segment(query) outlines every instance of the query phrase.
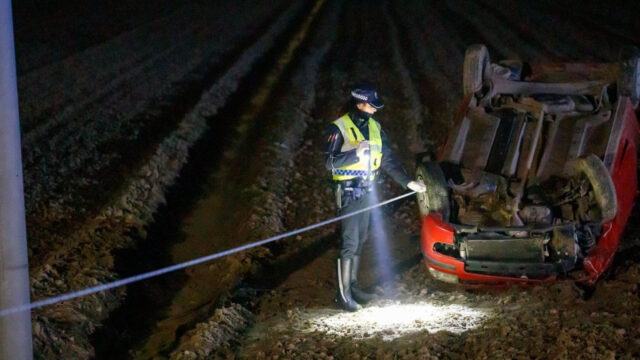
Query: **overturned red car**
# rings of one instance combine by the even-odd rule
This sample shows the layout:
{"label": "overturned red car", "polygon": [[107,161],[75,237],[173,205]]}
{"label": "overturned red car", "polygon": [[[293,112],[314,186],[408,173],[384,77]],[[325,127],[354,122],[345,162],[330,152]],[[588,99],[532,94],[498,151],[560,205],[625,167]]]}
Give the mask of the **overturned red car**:
{"label": "overturned red car", "polygon": [[528,63],[512,60],[491,63],[485,45],[472,45],[465,53],[463,76],[463,100],[450,135],[435,159],[422,159],[417,166],[417,177],[427,185],[428,191],[417,196],[422,219],[421,245],[426,265],[431,275],[442,281],[469,283],[530,282],[551,280],[567,276],[592,284],[610,267],[637,194],[637,149],[640,132],[636,112],[640,95],[640,57],[636,49],[630,49],[620,63]]}

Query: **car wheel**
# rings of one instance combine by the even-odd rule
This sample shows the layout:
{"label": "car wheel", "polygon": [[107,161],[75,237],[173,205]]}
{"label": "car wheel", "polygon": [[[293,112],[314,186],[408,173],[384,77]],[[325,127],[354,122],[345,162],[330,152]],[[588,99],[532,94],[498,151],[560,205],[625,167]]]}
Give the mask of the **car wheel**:
{"label": "car wheel", "polygon": [[483,78],[485,70],[490,64],[489,54],[486,46],[479,44],[475,44],[468,47],[465,53],[463,68],[463,94],[466,98],[469,95],[474,94],[482,89],[483,83]]}
{"label": "car wheel", "polygon": [[618,82],[619,94],[630,98],[634,105],[637,106],[640,99],[640,49],[633,47],[624,50],[621,57],[620,68],[620,72]]}
{"label": "car wheel", "polygon": [[426,186],[426,191],[422,193],[417,194],[417,199],[421,216],[423,217],[430,213],[435,212],[441,214],[443,221],[449,221],[450,213],[450,206],[448,190],[444,174],[437,162],[429,161],[418,165],[416,172],[416,177],[418,181],[423,181]]}
{"label": "car wheel", "polygon": [[589,156],[582,158],[576,160],[573,167],[573,174],[577,176],[583,175],[587,178],[594,191],[595,199],[600,209],[602,216],[602,221],[606,222],[611,220],[616,216],[617,210],[617,197],[614,184],[610,175],[600,158],[594,154],[590,154]]}

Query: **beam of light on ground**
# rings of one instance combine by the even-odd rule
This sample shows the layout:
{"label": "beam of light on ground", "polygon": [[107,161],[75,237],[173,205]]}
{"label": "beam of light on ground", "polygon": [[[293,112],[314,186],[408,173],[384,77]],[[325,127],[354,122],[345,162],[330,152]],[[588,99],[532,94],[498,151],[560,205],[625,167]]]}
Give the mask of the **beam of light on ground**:
{"label": "beam of light on ground", "polygon": [[361,310],[353,313],[343,312],[333,312],[328,315],[326,310],[321,313],[311,314],[307,317],[303,317],[303,331],[319,331],[327,334],[362,339],[379,336],[386,342],[408,334],[426,331],[433,333],[440,331],[446,331],[458,334],[478,327],[491,315],[487,312],[458,304],[439,305],[427,302],[407,303],[402,303],[398,301],[383,301],[368,306]]}
{"label": "beam of light on ground", "polygon": [[[389,249],[387,232],[386,232],[384,220],[378,208],[371,211],[370,219],[371,221],[370,229],[371,237],[374,243],[374,248],[376,255],[378,272],[381,283],[387,282],[393,280],[392,268],[392,264]],[[374,187],[370,195],[371,199],[371,203],[377,203],[379,202],[377,189]]]}

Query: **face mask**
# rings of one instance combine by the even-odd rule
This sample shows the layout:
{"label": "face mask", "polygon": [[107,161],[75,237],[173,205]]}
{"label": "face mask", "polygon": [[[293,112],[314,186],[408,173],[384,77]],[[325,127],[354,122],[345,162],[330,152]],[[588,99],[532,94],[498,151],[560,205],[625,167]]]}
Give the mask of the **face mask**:
{"label": "face mask", "polygon": [[370,118],[371,118],[373,114],[371,113],[366,112],[356,108],[356,112],[357,120],[358,122],[362,122],[366,121]]}

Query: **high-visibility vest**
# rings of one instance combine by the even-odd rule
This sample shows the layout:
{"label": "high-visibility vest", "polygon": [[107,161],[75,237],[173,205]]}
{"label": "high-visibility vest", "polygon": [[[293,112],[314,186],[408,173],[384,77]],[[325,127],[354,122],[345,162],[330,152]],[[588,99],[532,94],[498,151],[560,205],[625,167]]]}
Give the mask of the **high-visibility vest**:
{"label": "high-visibility vest", "polygon": [[[372,117],[368,121],[370,152],[369,161],[365,158],[360,158],[358,163],[332,169],[333,180],[348,180],[358,177],[369,178],[369,180],[373,180],[377,171],[381,165],[382,151],[382,141],[380,133],[380,126]],[[367,140],[362,133],[350,118],[347,113],[333,122],[339,129],[343,138],[343,144],[340,152],[344,152],[356,149],[362,141]]]}

